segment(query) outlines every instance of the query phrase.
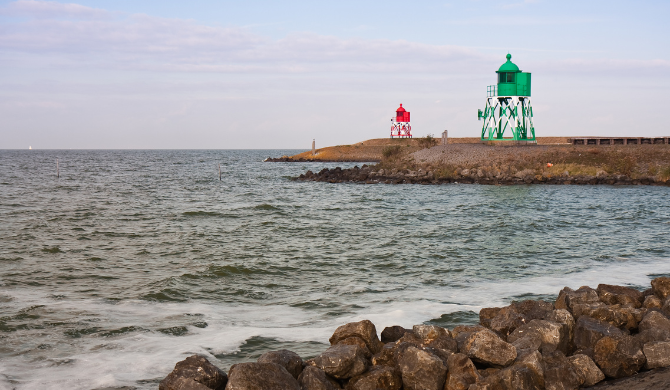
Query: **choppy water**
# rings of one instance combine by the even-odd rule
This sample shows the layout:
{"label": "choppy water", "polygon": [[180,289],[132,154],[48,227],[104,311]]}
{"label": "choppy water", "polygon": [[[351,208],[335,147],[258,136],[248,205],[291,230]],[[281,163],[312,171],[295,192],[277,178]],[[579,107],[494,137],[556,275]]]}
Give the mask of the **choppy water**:
{"label": "choppy water", "polygon": [[[324,349],[331,332],[342,323],[369,318],[379,327],[434,322],[446,326],[475,322],[478,309],[526,297],[552,297],[561,287],[613,283],[646,286],[652,276],[670,273],[670,191],[669,187],[416,185],[360,185],[289,181],[288,177],[334,164],[261,163],[265,157],[292,153],[278,151],[0,151],[0,388],[39,389],[87,389],[128,386],[153,389],[178,361],[192,353],[204,353],[225,370],[234,362],[251,361],[267,349],[288,348],[308,357]],[[61,177],[55,178],[55,158],[59,158]],[[218,163],[222,163],[223,181],[218,180]]]}

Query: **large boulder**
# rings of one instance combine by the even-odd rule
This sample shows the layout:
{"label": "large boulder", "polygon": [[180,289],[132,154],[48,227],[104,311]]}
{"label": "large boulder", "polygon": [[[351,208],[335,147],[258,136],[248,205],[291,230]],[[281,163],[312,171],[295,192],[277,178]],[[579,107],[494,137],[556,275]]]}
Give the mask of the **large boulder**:
{"label": "large boulder", "polygon": [[560,325],[546,320],[532,320],[527,324],[515,329],[508,337],[507,341],[513,344],[518,350],[520,345],[515,342],[521,339],[529,339],[533,346],[540,344],[538,348],[542,353],[551,352],[556,350],[560,350],[564,353],[569,353],[569,348],[570,336],[569,332]]}
{"label": "large boulder", "polygon": [[640,291],[629,287],[603,284],[599,284],[596,290],[601,301],[609,305],[614,305],[618,304],[624,306],[631,306],[637,308],[641,307],[643,300],[643,293]]}
{"label": "large boulder", "polygon": [[582,354],[578,354],[568,357],[568,359],[579,376],[584,387],[592,386],[605,379],[605,376],[595,363],[589,356]]}
{"label": "large boulder", "polygon": [[260,356],[257,361],[259,363],[275,363],[284,367],[291,375],[297,379],[302,371],[303,367],[303,361],[299,355],[289,350],[279,350],[277,351],[273,351],[267,352]]}
{"label": "large boulder", "polygon": [[576,389],[583,383],[582,379],[566,356],[561,351],[557,351],[543,355],[544,369],[545,390],[561,390]]}
{"label": "large boulder", "polygon": [[337,345],[354,345],[358,346],[363,350],[365,358],[368,359],[372,358],[372,354],[367,346],[367,345],[361,338],[357,337],[349,337],[342,340],[338,341]]}
{"label": "large boulder", "polygon": [[517,328],[535,319],[541,320],[545,319],[554,309],[553,304],[540,300],[536,301],[530,300],[515,302],[506,307],[500,308],[489,308],[480,310],[480,323],[493,330],[504,337],[508,335]]}
{"label": "large boulder", "polygon": [[317,367],[321,369],[327,374],[338,379],[344,379],[353,377],[361,374],[366,371],[369,365],[369,361],[365,357],[366,353],[361,347],[354,345],[336,344],[327,349],[326,351],[312,360],[313,364]]}
{"label": "large boulder", "polygon": [[464,342],[472,334],[482,330],[487,329],[480,325],[471,326],[463,325],[459,325],[454,328],[451,332],[452,336],[457,342],[457,347],[459,351],[462,350]]}
{"label": "large boulder", "polygon": [[645,299],[643,303],[643,307],[649,309],[661,309],[663,305],[663,301],[661,299],[654,295],[650,295],[645,297]]}
{"label": "large boulder", "polygon": [[465,354],[455,353],[448,358],[447,365],[447,375],[444,390],[468,390],[469,386],[482,379],[472,361]]}
{"label": "large boulder", "polygon": [[445,382],[447,368],[440,358],[416,347],[411,345],[399,355],[398,362],[398,366],[402,376],[403,389],[408,390],[442,390]]}
{"label": "large boulder", "polygon": [[490,328],[491,324],[491,320],[496,317],[502,308],[496,307],[493,307],[489,308],[483,308],[480,310],[479,317],[479,321],[480,325]]}
{"label": "large boulder", "polygon": [[431,340],[436,339],[440,337],[451,337],[449,330],[442,327],[437,326],[433,325],[414,325],[412,331],[416,336],[424,342],[428,342]]}
{"label": "large boulder", "polygon": [[474,361],[488,365],[503,367],[510,365],[516,359],[517,355],[516,348],[512,345],[504,341],[500,337],[490,330],[485,329],[478,332],[473,333],[464,341],[463,346],[460,351],[465,354]]}
{"label": "large boulder", "polygon": [[390,366],[396,366],[395,356],[396,348],[396,343],[389,342],[391,343],[385,343],[381,350],[381,351],[376,354],[372,357],[372,364],[375,366],[381,365]]}
{"label": "large boulder", "polygon": [[659,330],[666,331],[670,332],[670,320],[658,311],[649,311],[645,316],[639,324],[638,328],[640,332],[647,330]]}
{"label": "large boulder", "polygon": [[365,373],[358,376],[354,377],[347,383],[346,390],[400,390],[402,386],[402,380],[399,372],[396,368],[385,366],[376,366]]}
{"label": "large boulder", "polygon": [[661,329],[648,329],[640,332],[634,336],[641,345],[651,342],[656,341],[670,341],[670,331]]}
{"label": "large boulder", "polygon": [[210,363],[205,357],[197,355],[193,355],[177,363],[173,371],[159,383],[159,390],[223,390],[226,386],[228,379],[226,373]]}
{"label": "large boulder", "polygon": [[510,305],[515,311],[521,314],[529,321],[537,319],[546,319],[549,314],[554,310],[554,306],[552,303],[546,302],[542,300],[524,300],[526,301],[515,302]]}
{"label": "large boulder", "polygon": [[381,332],[381,342],[384,343],[395,342],[400,339],[403,335],[410,331],[400,326],[393,326],[387,327]]}
{"label": "large boulder", "polygon": [[636,373],[644,366],[646,359],[639,342],[633,337],[626,335],[616,338],[608,336],[601,338],[597,343],[594,349],[594,360],[607,377],[618,378],[630,376]]}
{"label": "large boulder", "polygon": [[663,301],[670,295],[670,277],[660,277],[652,280],[651,283],[653,293],[659,298]]}
{"label": "large boulder", "polygon": [[558,309],[552,311],[546,318],[547,321],[550,321],[561,325],[562,328],[561,333],[566,336],[567,342],[567,351],[563,351],[568,355],[574,350],[574,345],[573,341],[574,337],[575,319],[568,310],[562,309]]}
{"label": "large boulder", "polygon": [[618,328],[630,330],[637,328],[639,322],[642,318],[643,312],[640,310],[629,306],[613,305],[606,305],[602,303],[598,303],[596,304],[577,304],[573,305],[573,314],[575,318],[579,318],[583,316],[587,316],[597,320],[609,323]]}
{"label": "large boulder", "polygon": [[577,321],[575,327],[573,340],[576,348],[583,351],[589,350],[593,350],[600,339],[607,336],[616,337],[621,337],[624,333],[619,329],[611,324],[588,317],[580,317]]}
{"label": "large boulder", "polygon": [[670,298],[666,298],[661,308],[661,312],[666,316],[670,316]]}
{"label": "large boulder", "polygon": [[643,346],[643,352],[646,358],[645,369],[651,369],[670,366],[670,342],[666,341],[656,341],[648,343]]}
{"label": "large boulder", "polygon": [[542,390],[546,387],[543,386],[544,380],[536,375],[536,373],[531,369],[524,365],[514,365],[500,371],[500,373],[486,378],[483,382],[489,385],[487,389],[494,390]]}
{"label": "large boulder", "polygon": [[[417,346],[433,349],[435,354],[439,356],[445,356],[445,363],[447,357],[453,353],[457,352],[458,346],[456,341],[448,330],[439,326],[429,325],[414,325],[412,332],[413,337],[408,341],[416,343],[418,341]],[[408,335],[407,335],[400,339],[402,340],[406,340]]]}
{"label": "large boulder", "polygon": [[285,390],[300,390],[300,386],[298,382],[285,368],[278,364],[274,363],[242,363],[233,365],[230,369],[228,383],[225,390],[255,390],[262,389]]}
{"label": "large boulder", "polygon": [[576,304],[596,304],[600,302],[600,298],[595,290],[587,286],[583,286],[576,290],[566,287],[560,292],[555,304],[555,309],[564,309],[574,314],[573,311],[573,306]]}
{"label": "large boulder", "polygon": [[383,345],[377,335],[375,326],[370,320],[363,320],[358,322],[345,324],[337,328],[336,330],[329,340],[332,345],[336,345],[341,341],[351,337],[358,337],[363,340],[372,354],[378,353],[381,349]]}
{"label": "large boulder", "polygon": [[324,371],[316,367],[309,365],[307,365],[303,370],[298,379],[299,384],[302,390],[337,390],[341,389],[338,383],[334,380],[326,375]]}

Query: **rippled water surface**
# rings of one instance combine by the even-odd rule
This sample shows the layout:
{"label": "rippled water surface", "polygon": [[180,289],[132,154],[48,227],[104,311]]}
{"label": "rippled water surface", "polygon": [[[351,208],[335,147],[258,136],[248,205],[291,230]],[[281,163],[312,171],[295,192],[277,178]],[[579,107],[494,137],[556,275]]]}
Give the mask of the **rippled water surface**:
{"label": "rippled water surface", "polygon": [[[476,322],[478,309],[526,297],[553,297],[561,287],[615,283],[645,287],[652,276],[670,274],[670,191],[669,187],[417,185],[360,185],[290,181],[290,177],[337,164],[263,163],[263,158],[297,151],[0,151],[0,388],[39,389],[89,389],[128,386],[153,390],[179,359],[200,352],[225,369],[237,362],[254,360],[262,351],[287,347],[307,358],[324,349],[331,332],[342,323],[368,318],[381,330],[384,326],[434,323],[446,326]],[[55,176],[58,157],[61,178]],[[222,180],[218,181],[218,163],[222,168]]]}

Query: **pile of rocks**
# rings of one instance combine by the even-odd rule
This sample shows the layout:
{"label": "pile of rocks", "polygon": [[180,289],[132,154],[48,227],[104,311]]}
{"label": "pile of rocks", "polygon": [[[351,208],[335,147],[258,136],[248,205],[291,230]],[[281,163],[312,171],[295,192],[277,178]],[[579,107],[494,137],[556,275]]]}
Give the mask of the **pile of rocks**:
{"label": "pile of rocks", "polygon": [[160,390],[215,389],[238,390],[264,389],[325,390],[345,389],[352,390],[528,390],[532,389],[565,390],[592,386],[608,378],[630,377],[640,371],[670,366],[670,278],[662,277],[652,280],[652,288],[643,292],[627,287],[600,284],[596,290],[585,286],[575,290],[565,287],[554,303],[527,300],[499,308],[485,308],[480,311],[480,324],[475,326],[458,326],[451,330],[431,325],[416,325],[411,330],[396,326],[384,328],[379,339],[374,324],[366,320],[340,326],[330,339],[331,347],[317,357],[304,361],[295,353],[285,350],[267,352],[254,363],[233,364],[227,375],[202,357],[192,356],[177,364],[174,371],[160,383]]}
{"label": "pile of rocks", "polygon": [[338,167],[330,169],[325,168],[316,173],[309,171],[299,176],[295,180],[308,181],[315,181],[335,183],[349,182],[371,184],[443,184],[452,183],[501,185],[518,184],[566,184],[589,185],[599,184],[620,185],[670,185],[670,180],[661,180],[651,176],[633,179],[624,175],[609,175],[601,170],[596,176],[584,175],[571,175],[566,172],[560,175],[538,174],[533,170],[528,169],[517,171],[484,168],[458,169],[446,176],[436,175],[434,171],[430,170],[417,169],[416,171],[408,169],[381,169],[364,165],[360,168],[356,167],[344,169]]}

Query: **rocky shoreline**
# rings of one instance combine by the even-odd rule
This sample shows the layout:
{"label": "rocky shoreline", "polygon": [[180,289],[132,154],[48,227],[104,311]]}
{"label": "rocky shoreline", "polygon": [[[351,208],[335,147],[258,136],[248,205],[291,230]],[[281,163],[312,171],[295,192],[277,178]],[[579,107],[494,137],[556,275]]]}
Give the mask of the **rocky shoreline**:
{"label": "rocky shoreline", "polygon": [[505,171],[490,169],[490,170],[478,168],[468,169],[459,169],[446,173],[432,170],[386,169],[362,165],[364,166],[343,169],[339,167],[329,169],[325,168],[316,173],[309,171],[293,179],[301,181],[313,181],[335,183],[389,184],[445,184],[452,183],[498,185],[533,184],[550,184],[559,185],[564,184],[587,185],[605,184],[610,185],[649,185],[670,186],[670,180],[662,180],[651,176],[647,177],[633,178],[626,175],[610,175],[603,171],[599,172],[594,176],[588,175],[571,175],[565,172],[559,175],[539,174],[529,169],[514,172],[510,170]]}
{"label": "rocky shoreline", "polygon": [[226,373],[212,364],[203,356],[194,355],[176,364],[175,369],[160,384],[159,390],[258,390],[338,390],[566,390],[584,388],[619,390],[670,389],[670,313],[670,277],[652,279],[650,290],[640,291],[628,287],[601,284],[595,289],[586,286],[573,290],[567,287],[561,290],[555,302],[526,300],[503,307],[481,309],[479,325],[448,329],[432,325],[415,325],[411,330],[396,326],[384,328],[379,337],[374,324],[367,320],[339,326],[330,339],[331,347],[318,356],[305,360],[289,350],[270,351],[262,355],[257,362],[234,364]]}

